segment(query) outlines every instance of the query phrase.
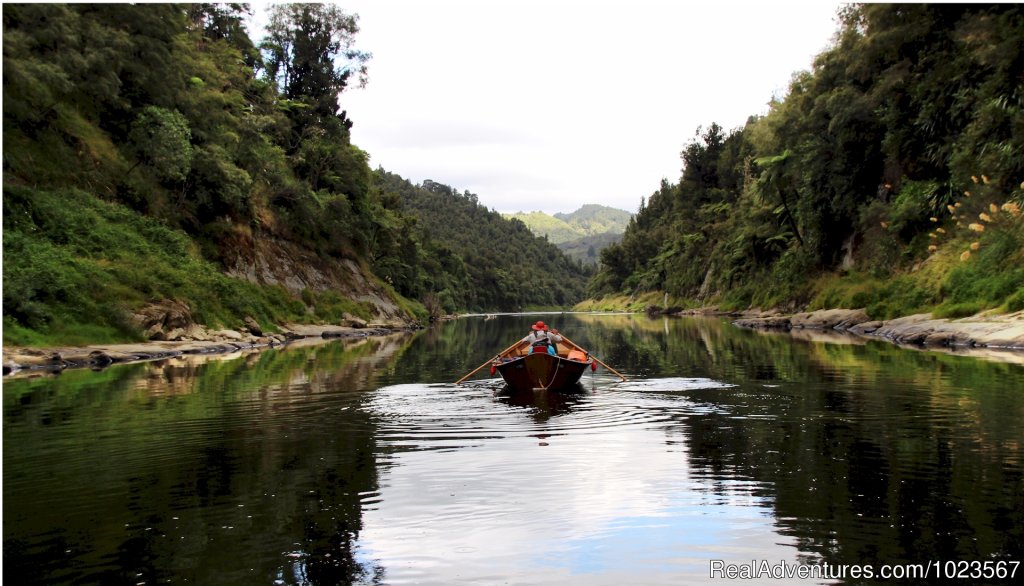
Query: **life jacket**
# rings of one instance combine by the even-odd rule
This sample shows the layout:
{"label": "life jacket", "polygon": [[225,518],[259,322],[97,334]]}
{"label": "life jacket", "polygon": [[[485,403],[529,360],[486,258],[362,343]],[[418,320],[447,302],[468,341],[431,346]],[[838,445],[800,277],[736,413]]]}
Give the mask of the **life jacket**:
{"label": "life jacket", "polygon": [[531,344],[532,347],[541,347],[545,348],[551,344],[551,343],[546,333],[535,332],[533,335],[534,339]]}

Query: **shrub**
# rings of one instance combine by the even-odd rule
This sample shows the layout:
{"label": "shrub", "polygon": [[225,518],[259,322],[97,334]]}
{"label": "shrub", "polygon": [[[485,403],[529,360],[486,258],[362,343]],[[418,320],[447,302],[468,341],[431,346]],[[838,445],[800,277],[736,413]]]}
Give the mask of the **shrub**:
{"label": "shrub", "polygon": [[[76,190],[46,191],[9,185],[4,188],[3,272],[4,342],[11,344],[86,344],[139,339],[141,334],[125,319],[129,311],[156,299],[175,298],[187,302],[196,321],[212,326],[236,327],[247,315],[265,324],[306,318],[305,305],[279,286],[261,286],[222,274],[218,267],[198,256],[188,237],[150,218],[140,216],[122,206],[108,203]],[[369,318],[369,307],[331,294],[306,294],[318,308],[317,317],[334,321],[345,311]]]}

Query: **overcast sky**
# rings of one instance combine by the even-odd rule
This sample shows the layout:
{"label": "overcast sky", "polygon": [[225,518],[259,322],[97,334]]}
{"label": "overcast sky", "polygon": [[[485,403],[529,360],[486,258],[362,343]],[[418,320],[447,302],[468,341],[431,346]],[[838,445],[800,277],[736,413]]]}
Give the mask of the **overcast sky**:
{"label": "overcast sky", "polygon": [[478,195],[482,204],[499,211],[570,212],[589,202],[636,212],[641,200],[657,189],[662,177],[677,183],[681,170],[680,151],[695,135],[696,128],[716,122],[728,130],[743,125],[749,115],[765,113],[772,96],[783,96],[793,72],[809,69],[814,57],[828,46],[837,27],[837,2],[697,2],[634,0],[627,2],[568,1],[351,0],[339,3],[345,11],[361,16],[357,47],[373,54],[366,88],[345,90],[340,102],[354,122],[352,141],[371,155],[371,167],[381,166],[418,184],[428,178]]}

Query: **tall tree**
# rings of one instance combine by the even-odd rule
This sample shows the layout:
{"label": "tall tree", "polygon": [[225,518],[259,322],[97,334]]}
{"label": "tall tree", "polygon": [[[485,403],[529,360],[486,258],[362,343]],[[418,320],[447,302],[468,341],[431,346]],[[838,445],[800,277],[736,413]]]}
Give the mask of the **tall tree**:
{"label": "tall tree", "polygon": [[267,38],[260,45],[264,53],[267,77],[277,83],[286,98],[303,104],[299,111],[308,110],[311,118],[320,119],[337,116],[349,127],[344,110],[339,114],[338,96],[347,86],[352,75],[357,73],[360,85],[365,85],[367,78],[367,62],[372,55],[354,48],[355,36],[358,32],[358,15],[347,14],[335,5],[321,4],[293,3],[271,6]]}

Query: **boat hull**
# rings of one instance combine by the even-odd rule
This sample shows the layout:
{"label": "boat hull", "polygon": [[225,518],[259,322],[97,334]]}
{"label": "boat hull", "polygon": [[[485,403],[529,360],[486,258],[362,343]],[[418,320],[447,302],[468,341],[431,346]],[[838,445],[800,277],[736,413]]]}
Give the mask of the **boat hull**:
{"label": "boat hull", "polygon": [[542,390],[551,389],[558,390],[574,388],[587,368],[591,366],[592,361],[589,357],[586,361],[573,360],[544,353],[534,353],[496,364],[495,368],[512,390]]}

